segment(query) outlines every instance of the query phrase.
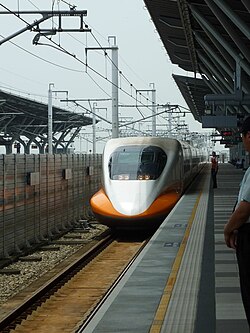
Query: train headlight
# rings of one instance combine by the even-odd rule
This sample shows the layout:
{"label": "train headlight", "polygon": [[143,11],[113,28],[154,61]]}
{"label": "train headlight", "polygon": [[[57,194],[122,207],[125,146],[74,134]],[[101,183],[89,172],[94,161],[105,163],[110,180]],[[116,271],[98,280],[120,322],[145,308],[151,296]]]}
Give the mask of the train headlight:
{"label": "train headlight", "polygon": [[138,178],[138,180],[150,180],[150,175],[139,175]]}

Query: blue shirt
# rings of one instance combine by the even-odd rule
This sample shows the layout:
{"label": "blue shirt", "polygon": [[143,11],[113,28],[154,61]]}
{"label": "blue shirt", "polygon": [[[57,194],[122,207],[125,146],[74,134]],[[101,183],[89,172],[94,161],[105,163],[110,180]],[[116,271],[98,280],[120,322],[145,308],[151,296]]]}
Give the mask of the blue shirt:
{"label": "blue shirt", "polygon": [[[241,201],[245,201],[250,203],[250,166],[245,173],[244,177],[243,178],[240,186],[240,190],[239,190],[237,206]],[[250,223],[250,222],[249,218],[248,221],[245,223]]]}

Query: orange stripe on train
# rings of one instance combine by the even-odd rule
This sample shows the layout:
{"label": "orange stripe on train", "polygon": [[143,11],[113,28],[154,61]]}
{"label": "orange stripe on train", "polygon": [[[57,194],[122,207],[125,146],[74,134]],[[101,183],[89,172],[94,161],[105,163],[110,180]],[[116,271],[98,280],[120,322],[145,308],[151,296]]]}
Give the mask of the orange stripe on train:
{"label": "orange stripe on train", "polygon": [[128,216],[120,213],[115,209],[106,195],[103,189],[100,189],[91,199],[91,206],[94,213],[101,215],[112,217],[120,217],[133,218],[138,217],[138,218],[164,214],[169,212],[179,199],[181,195],[174,191],[163,194],[158,197],[147,210],[140,214]]}

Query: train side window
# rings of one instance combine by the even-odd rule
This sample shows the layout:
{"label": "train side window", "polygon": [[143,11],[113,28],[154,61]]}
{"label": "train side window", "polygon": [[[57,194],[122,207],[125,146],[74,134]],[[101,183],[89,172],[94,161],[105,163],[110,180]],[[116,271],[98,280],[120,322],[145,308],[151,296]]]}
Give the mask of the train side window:
{"label": "train side window", "polygon": [[167,154],[166,156],[165,152],[161,152],[159,155],[159,174],[161,174],[167,162]]}
{"label": "train side window", "polygon": [[163,150],[161,148],[153,146],[148,146],[150,147],[147,147],[143,150],[141,159],[141,163],[138,169],[138,179],[144,180],[154,180],[158,178],[161,174],[166,164],[167,160],[167,156]]}
{"label": "train side window", "polygon": [[112,155],[111,157],[108,164],[109,176],[111,179],[111,173],[112,159]]}

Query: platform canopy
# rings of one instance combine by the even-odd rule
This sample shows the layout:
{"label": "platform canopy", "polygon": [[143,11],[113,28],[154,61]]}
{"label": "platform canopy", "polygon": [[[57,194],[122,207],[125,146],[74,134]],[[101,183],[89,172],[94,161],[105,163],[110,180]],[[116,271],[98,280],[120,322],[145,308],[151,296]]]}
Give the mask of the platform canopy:
{"label": "platform canopy", "polygon": [[[47,133],[48,135],[48,105],[5,92],[0,90],[0,145],[6,146],[6,152],[11,153],[13,144],[19,145],[23,145],[26,153],[30,153],[30,145],[36,145],[39,149],[40,153],[44,152],[48,142]],[[53,134],[54,150],[59,147],[62,151],[67,149],[82,127],[88,125],[92,124],[92,118],[79,114],[78,114],[53,106]],[[70,133],[70,138],[65,139]]]}
{"label": "platform canopy", "polygon": [[151,17],[168,54],[172,63],[189,72],[189,76],[172,75],[178,86],[195,119],[203,124],[203,116],[223,116],[232,115],[240,119],[250,113],[250,5],[248,0],[188,0],[144,0]]}

